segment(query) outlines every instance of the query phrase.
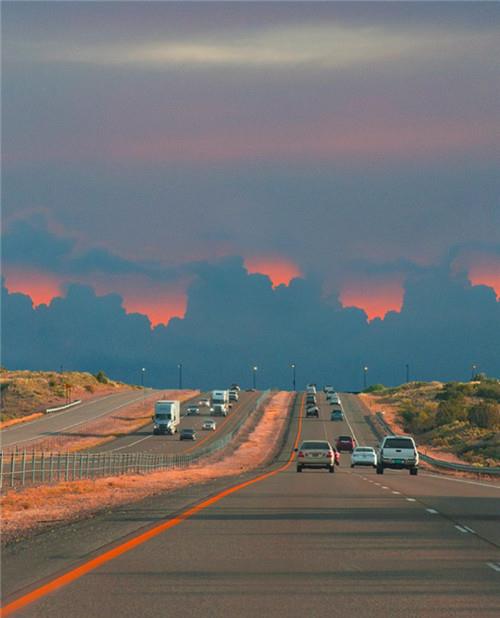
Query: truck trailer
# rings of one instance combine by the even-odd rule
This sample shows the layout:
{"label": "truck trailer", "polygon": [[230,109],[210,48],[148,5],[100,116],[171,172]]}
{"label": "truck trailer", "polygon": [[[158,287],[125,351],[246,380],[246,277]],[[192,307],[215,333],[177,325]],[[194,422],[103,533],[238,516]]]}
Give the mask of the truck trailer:
{"label": "truck trailer", "polygon": [[175,433],[180,422],[180,402],[176,400],[160,400],[155,402],[155,409],[153,417],[153,435],[164,434],[172,435]]}

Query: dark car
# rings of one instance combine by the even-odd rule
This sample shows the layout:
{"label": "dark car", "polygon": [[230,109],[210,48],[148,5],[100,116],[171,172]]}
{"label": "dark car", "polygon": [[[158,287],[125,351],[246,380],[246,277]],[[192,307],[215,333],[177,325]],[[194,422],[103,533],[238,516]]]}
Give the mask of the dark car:
{"label": "dark car", "polygon": [[196,433],[194,429],[186,428],[180,430],[180,440],[196,440]]}
{"label": "dark car", "polygon": [[316,406],[311,406],[306,409],[306,417],[314,417],[319,418],[319,408]]}
{"label": "dark car", "polygon": [[330,417],[332,421],[342,421],[344,418],[342,410],[336,409],[331,412],[331,417]]}
{"label": "dark car", "polygon": [[350,436],[339,436],[336,442],[336,447],[339,452],[347,451],[351,453],[356,445],[354,438]]}

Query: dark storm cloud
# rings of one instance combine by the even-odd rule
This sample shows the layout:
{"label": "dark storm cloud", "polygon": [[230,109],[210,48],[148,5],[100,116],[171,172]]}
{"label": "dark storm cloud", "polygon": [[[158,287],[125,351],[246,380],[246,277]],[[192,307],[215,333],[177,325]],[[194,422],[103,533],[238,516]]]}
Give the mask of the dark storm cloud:
{"label": "dark storm cloud", "polygon": [[368,323],[362,311],[331,306],[322,299],[320,286],[315,281],[296,279],[289,285],[273,289],[269,280],[262,275],[248,275],[239,259],[228,259],[203,267],[189,291],[188,309],[184,319],[173,319],[168,326],[151,330],[145,316],[126,314],[118,295],[97,296],[88,286],[69,286],[66,298],[54,299],[50,305],[33,309],[26,295],[4,293],[4,361],[7,366],[52,369],[62,365],[69,369],[105,370],[113,377],[138,382],[139,367],[147,367],[148,383],[159,387],[175,386],[177,362],[183,361],[187,383],[204,388],[227,384],[235,380],[248,385],[251,366],[258,365],[258,386],[289,387],[290,362],[296,363],[301,385],[310,380],[335,383],[338,388],[357,389],[361,386],[363,365],[368,365],[370,381],[394,384],[402,382],[405,364],[409,362],[413,379],[466,379],[472,362],[494,376],[500,372],[500,328],[500,306],[492,289],[484,286],[472,286],[465,278],[452,276],[441,269],[414,276],[406,283],[404,304],[401,313],[391,313],[384,319]]}

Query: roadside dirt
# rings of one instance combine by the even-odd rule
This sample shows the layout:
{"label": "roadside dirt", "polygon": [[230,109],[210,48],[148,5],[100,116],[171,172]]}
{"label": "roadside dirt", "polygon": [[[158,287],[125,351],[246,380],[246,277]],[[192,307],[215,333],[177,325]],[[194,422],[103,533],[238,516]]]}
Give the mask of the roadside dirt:
{"label": "roadside dirt", "polygon": [[[2,515],[2,543],[6,544],[61,523],[67,523],[88,517],[99,511],[138,501],[148,496],[171,491],[193,484],[205,482],[218,478],[236,475],[265,465],[276,451],[280,443],[293,401],[293,394],[288,392],[277,392],[269,401],[258,424],[247,435],[243,426],[240,436],[240,442],[230,454],[216,455],[197,464],[184,469],[154,472],[149,474],[118,476],[86,481],[67,482],[48,487],[29,488],[19,491],[10,491],[1,499]],[[251,417],[248,422],[251,428],[253,421]]]}
{"label": "roadside dirt", "polygon": [[101,382],[92,374],[84,372],[68,372],[20,371],[12,371],[1,369],[0,374],[1,404],[0,429],[33,420],[44,413],[47,408],[62,406],[71,401],[80,400],[85,401],[112,393],[137,389],[136,387],[113,381],[101,375]]}
{"label": "roadside dirt", "polygon": [[[161,398],[178,400],[182,402],[196,396],[200,392],[195,390],[166,390],[160,394],[156,392],[141,398],[138,391],[139,401],[125,406],[93,421],[79,425],[69,430],[65,434],[33,441],[29,443],[30,450],[43,451],[72,452],[92,448],[133,432],[150,423],[155,401]],[[5,449],[4,453],[8,454],[9,450]]]}
{"label": "roadside dirt", "polygon": [[[398,421],[398,405],[384,401],[384,397],[379,395],[364,393],[358,395],[371,414],[375,416],[376,412],[383,412],[383,418],[395,434],[402,434],[406,433],[401,425]],[[447,462],[470,465],[465,461],[460,459],[452,453],[434,448],[434,447],[419,444],[418,448],[420,452],[430,457]],[[467,478],[477,478],[478,475],[450,470],[445,470],[441,468],[437,468],[425,462],[421,462],[420,466],[429,470],[452,476]]]}

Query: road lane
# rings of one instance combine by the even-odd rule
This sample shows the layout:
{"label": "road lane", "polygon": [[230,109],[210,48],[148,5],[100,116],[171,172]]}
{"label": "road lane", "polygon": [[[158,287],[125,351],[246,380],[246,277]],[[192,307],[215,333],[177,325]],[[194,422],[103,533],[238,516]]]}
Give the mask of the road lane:
{"label": "road lane", "polygon": [[[261,392],[242,392],[238,402],[233,402],[233,406],[227,417],[215,416],[210,412],[209,408],[200,407],[200,416],[186,416],[187,407],[196,404],[200,399],[208,397],[208,393],[203,393],[181,404],[181,421],[177,433],[173,435],[153,435],[153,422],[138,430],[92,449],[88,452],[112,452],[127,453],[138,452],[158,455],[187,453],[209,444],[227,434],[235,427],[242,417],[246,416],[254,408]],[[197,433],[197,441],[181,441],[178,434],[182,428],[193,428]],[[215,419],[217,426],[216,431],[206,431],[202,429],[203,422],[209,418]],[[153,413],[154,403],[150,401],[151,414]]]}
{"label": "road lane", "polygon": [[108,395],[59,412],[54,412],[44,416],[32,422],[24,423],[5,429],[0,432],[1,441],[3,449],[19,446],[23,448],[28,447],[30,442],[60,433],[84,423],[94,420],[124,407],[130,404],[141,400],[144,396],[153,393],[153,389],[145,389],[145,393],[135,390]]}
{"label": "road lane", "polygon": [[[393,479],[377,476],[367,469],[349,469],[349,456],[343,453],[341,466],[334,475],[322,470],[307,470],[297,475],[294,464],[285,471],[228,496],[188,520],[19,612],[23,616],[98,616],[104,606],[110,615],[149,616],[167,615],[217,617],[223,615],[254,616],[256,612],[266,616],[368,616],[495,616],[500,600],[500,573],[490,566],[500,563],[499,550],[477,536],[459,531],[448,519],[429,513],[417,499],[410,502],[402,492],[394,493],[389,486]],[[321,420],[303,419],[303,439],[319,439],[345,433],[347,426],[329,420],[329,409],[321,402]],[[414,490],[429,479],[404,474],[396,478]],[[482,496],[483,487],[471,486],[471,499]],[[65,547],[59,547],[53,551],[61,563]],[[293,431],[283,454],[292,450]],[[156,512],[161,512],[162,497],[156,499]],[[78,560],[78,554],[72,554],[67,561]],[[137,506],[144,520],[149,517]],[[167,507],[170,498],[162,498]],[[484,502],[478,500],[478,511]]]}

